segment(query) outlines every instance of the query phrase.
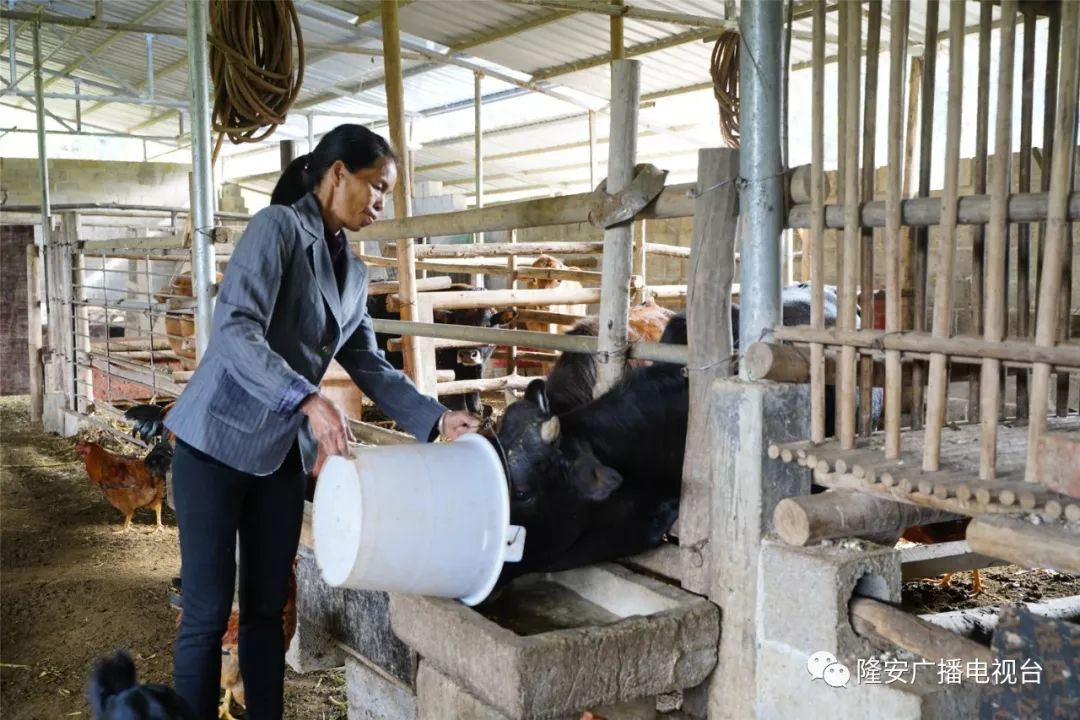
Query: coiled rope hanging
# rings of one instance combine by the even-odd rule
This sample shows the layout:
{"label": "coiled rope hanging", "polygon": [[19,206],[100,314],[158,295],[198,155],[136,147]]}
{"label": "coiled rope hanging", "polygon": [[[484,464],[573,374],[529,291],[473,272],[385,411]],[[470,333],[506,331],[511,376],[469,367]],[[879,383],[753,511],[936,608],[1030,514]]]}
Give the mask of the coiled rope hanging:
{"label": "coiled rope hanging", "polygon": [[[235,144],[260,141],[271,135],[279,124],[283,123],[302,86],[304,71],[304,48],[299,19],[292,0],[211,0],[209,5],[210,35],[210,72],[214,88],[212,119],[213,130],[228,137]],[[215,160],[223,138],[220,134],[214,154]],[[294,63],[294,41],[299,52]]]}
{"label": "coiled rope hanging", "polygon": [[719,120],[721,135],[729,147],[740,148],[739,115],[739,52],[740,36],[738,32],[728,31],[719,36],[712,51],[710,71],[713,83],[714,94],[719,106]]}

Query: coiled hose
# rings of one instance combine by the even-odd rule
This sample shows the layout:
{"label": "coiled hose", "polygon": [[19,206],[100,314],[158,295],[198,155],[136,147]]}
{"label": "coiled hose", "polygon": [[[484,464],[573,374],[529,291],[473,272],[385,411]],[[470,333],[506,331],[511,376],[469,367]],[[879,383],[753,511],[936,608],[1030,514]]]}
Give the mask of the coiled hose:
{"label": "coiled hose", "polygon": [[[304,48],[299,19],[292,0],[211,0],[209,7],[210,35],[210,72],[214,90],[212,127],[219,135],[214,154],[215,161],[225,134],[235,144],[260,141],[271,135],[279,124],[283,123],[302,86],[304,71]],[[294,43],[298,50],[297,59],[294,63]]]}
{"label": "coiled hose", "polygon": [[712,51],[710,71],[713,83],[714,94],[719,105],[719,120],[721,135],[729,147],[736,148],[740,147],[739,116],[739,50],[740,36],[738,32],[728,31],[719,36]]}

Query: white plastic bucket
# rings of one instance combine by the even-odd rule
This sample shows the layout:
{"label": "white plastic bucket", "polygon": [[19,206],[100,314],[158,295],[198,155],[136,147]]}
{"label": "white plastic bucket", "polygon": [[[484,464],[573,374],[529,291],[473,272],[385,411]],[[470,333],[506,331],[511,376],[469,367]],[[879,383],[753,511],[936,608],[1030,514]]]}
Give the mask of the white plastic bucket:
{"label": "white plastic bucket", "polygon": [[400,592],[456,598],[471,606],[487,598],[500,575],[503,563],[520,561],[524,546],[525,529],[509,524],[509,497],[504,467],[490,442],[478,434],[465,434],[452,443],[425,443],[359,448],[352,459],[330,457],[319,475],[314,499],[313,526],[315,558],[325,581],[333,587]]}

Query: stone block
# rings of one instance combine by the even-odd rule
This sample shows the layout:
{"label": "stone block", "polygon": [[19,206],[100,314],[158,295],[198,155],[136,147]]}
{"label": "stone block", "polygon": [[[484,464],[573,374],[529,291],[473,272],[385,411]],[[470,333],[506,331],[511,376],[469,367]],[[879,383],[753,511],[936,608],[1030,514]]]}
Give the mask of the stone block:
{"label": "stone block", "polygon": [[340,667],[345,664],[345,654],[331,637],[314,624],[306,620],[298,619],[296,630],[286,654],[286,661],[293,670],[299,673],[304,673]]}
{"label": "stone block", "polygon": [[1035,476],[1038,482],[1053,490],[1080,499],[1080,434],[1064,432],[1048,432],[1039,439],[1039,446],[1035,462]]}
{"label": "stone block", "polygon": [[341,642],[390,676],[411,687],[415,684],[416,655],[394,635],[390,628],[388,598],[386,593],[357,591],[332,588],[325,584],[316,566],[313,551],[303,546],[299,551],[296,572],[298,584],[298,615],[304,621],[322,630],[326,635]]}
{"label": "stone block", "polygon": [[417,720],[445,720],[451,718],[468,718],[472,720],[511,720],[511,718],[485,703],[427,662],[420,662],[417,678],[417,695],[416,700]]}
{"label": "stone block", "polygon": [[871,649],[868,643],[856,635],[850,623],[848,604],[857,587],[861,595],[892,603],[900,601],[901,566],[899,551],[863,541],[853,541],[808,547],[791,547],[775,541],[766,541],[762,546],[761,572],[763,591],[760,600],[762,639],[782,643],[808,655],[820,651],[829,651],[842,660],[869,656]]}
{"label": "stone block", "polygon": [[[454,681],[429,662],[422,661],[418,670],[417,685],[417,720],[446,720],[450,719],[487,720],[512,720],[509,716],[481,700],[468,690]],[[656,698],[649,696],[625,703],[586,708],[595,715],[608,720],[656,720],[658,716]],[[553,716],[553,720],[580,720],[584,710]]]}
{"label": "stone block", "polygon": [[851,678],[847,686],[834,688],[808,674],[807,663],[810,655],[782,643],[765,641],[759,649],[757,695],[754,717],[758,720],[790,720],[794,718],[826,718],[833,720],[852,718],[887,718],[891,720],[974,720],[977,716],[980,687],[970,683],[954,685],[939,685],[936,669],[917,674],[914,682],[869,684],[858,682],[856,664],[849,665]]}
{"label": "stone block", "polygon": [[[348,720],[417,720],[417,699],[410,688],[391,679],[360,660],[350,656],[345,660],[348,709]],[[472,717],[467,715],[444,715],[445,718],[461,717]]]}
{"label": "stone block", "polygon": [[[391,623],[396,634],[453,681],[502,714],[514,718],[556,718],[590,708],[626,702],[700,684],[715,666],[719,628],[719,609],[706,600],[613,564],[603,564],[571,571],[521,578],[479,611],[452,600],[397,594],[391,595]],[[489,613],[503,624],[491,620],[481,612]]]}

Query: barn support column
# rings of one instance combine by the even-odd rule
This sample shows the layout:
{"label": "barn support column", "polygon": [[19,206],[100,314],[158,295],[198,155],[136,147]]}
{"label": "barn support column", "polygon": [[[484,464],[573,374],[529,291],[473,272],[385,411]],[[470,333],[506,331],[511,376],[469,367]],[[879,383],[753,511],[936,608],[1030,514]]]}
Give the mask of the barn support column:
{"label": "barn support column", "polygon": [[[605,229],[599,320],[598,350],[605,361],[598,364],[594,396],[601,394],[617,382],[624,370],[626,358],[631,273],[633,262],[633,220]],[[632,180],[635,161],[640,97],[640,63],[635,60],[617,60],[612,62],[612,84],[611,121],[606,192],[612,194],[622,191]]]}
{"label": "barn support column", "polygon": [[[399,155],[398,180],[394,190],[394,204],[395,218],[403,218],[412,215],[409,172],[410,168],[407,159],[406,125],[402,68],[401,63],[401,42],[397,0],[382,0],[381,4],[388,121],[392,146]],[[400,318],[405,321],[417,319],[417,290],[415,284],[415,247],[413,238],[397,238],[399,296],[401,301]],[[422,378],[425,363],[431,363],[434,358],[427,358],[421,353],[418,338],[414,336],[402,336],[402,353],[405,372],[415,383]]]}
{"label": "barn support column", "polygon": [[[781,265],[780,247],[784,208],[780,130],[781,65],[777,48],[781,47],[783,3],[766,0],[742,0],[740,15],[740,28],[744,60],[740,65],[740,122],[741,142],[740,171],[743,187],[740,197],[740,214],[743,221],[741,237],[740,308],[739,346],[744,350],[778,323]],[[745,368],[739,375],[746,379]]]}
{"label": "barn support column", "polygon": [[191,114],[192,154],[191,238],[193,283],[196,302],[196,353],[200,360],[209,342],[212,322],[215,290],[215,253],[213,242],[214,208],[213,178],[211,164],[211,139],[207,37],[208,25],[208,4],[199,0],[187,0],[187,39],[189,63],[189,82],[192,98],[189,110]]}
{"label": "barn support column", "polygon": [[[759,667],[757,651],[762,639],[760,630],[763,580],[759,582],[759,555],[776,503],[788,496],[809,494],[809,472],[795,464],[782,464],[766,457],[769,444],[806,438],[809,432],[809,386],[803,385],[746,382],[732,378],[715,380],[709,398],[711,409],[709,435],[712,454],[711,530],[706,543],[698,543],[710,560],[709,599],[721,607],[722,619],[718,662],[708,692],[708,719],[741,720],[755,717],[756,686],[764,670]],[[790,624],[814,623],[814,618],[790,617]],[[784,591],[793,592],[791,584]]]}
{"label": "barn support column", "polygon": [[[60,414],[64,405],[60,380],[60,365],[56,356],[56,327],[59,315],[54,304],[50,302],[51,243],[51,214],[46,137],[44,121],[44,105],[43,82],[41,75],[40,24],[34,23],[32,30],[36,121],[39,168],[39,179],[41,190],[41,207],[40,262],[42,270],[43,283],[41,296],[44,300],[46,309],[46,325],[48,332],[47,353],[42,355],[36,362],[45,364],[40,390],[42,413],[38,415],[47,429],[59,427],[61,421]],[[14,59],[15,49],[15,34],[10,34],[9,51]],[[37,408],[37,397],[32,399],[32,408]],[[12,75],[13,83],[17,76]],[[31,329],[31,338],[35,330]]]}

